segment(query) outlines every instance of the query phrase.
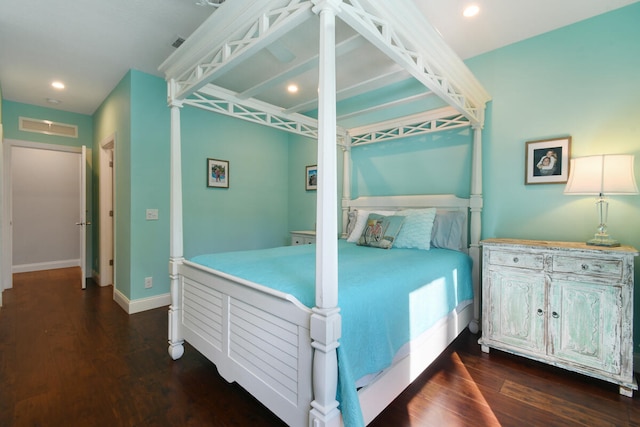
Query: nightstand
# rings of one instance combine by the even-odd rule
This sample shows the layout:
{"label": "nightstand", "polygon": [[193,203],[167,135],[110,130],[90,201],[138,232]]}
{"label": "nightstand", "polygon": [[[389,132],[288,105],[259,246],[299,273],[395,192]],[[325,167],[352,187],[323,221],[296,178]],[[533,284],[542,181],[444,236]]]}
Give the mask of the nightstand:
{"label": "nightstand", "polygon": [[291,237],[291,245],[297,245],[314,244],[316,240],[316,232],[314,231],[303,230],[303,231],[290,231]]}
{"label": "nightstand", "polygon": [[633,315],[634,257],[639,254],[635,248],[628,246],[608,248],[570,242],[554,242],[508,239],[489,239],[481,242],[483,254],[482,293],[482,336],[479,341],[485,353],[494,348],[618,384],[620,394],[631,397],[638,388],[633,372]]}

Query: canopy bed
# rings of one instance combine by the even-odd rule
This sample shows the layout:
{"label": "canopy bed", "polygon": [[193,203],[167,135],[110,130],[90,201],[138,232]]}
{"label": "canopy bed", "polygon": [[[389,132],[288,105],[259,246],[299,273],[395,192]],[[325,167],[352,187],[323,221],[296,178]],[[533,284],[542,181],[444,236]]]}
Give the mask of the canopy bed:
{"label": "canopy bed", "polygon": [[[172,302],[169,311],[169,353],[173,359],[181,358],[185,339],[214,363],[223,377],[241,385],[289,425],[336,426],[370,422],[468,326],[476,333],[480,311],[478,298],[481,191],[481,137],[487,93],[410,0],[389,2],[381,0],[236,0],[224,2],[160,68],[166,76],[171,117],[171,225],[170,270]],[[183,255],[180,109],[185,105],[224,114],[316,139],[318,165],[316,246],[291,247],[245,253],[203,255],[186,261]],[[474,130],[470,197],[431,195],[361,197],[351,200],[350,149],[381,141],[469,126]],[[408,336],[392,344],[384,361],[362,373],[358,370],[379,351],[367,352],[367,360],[345,365],[366,343],[360,343],[352,323],[369,324],[356,311],[344,305],[363,279],[368,285],[375,278],[348,272],[349,265],[362,265],[360,250],[372,250],[365,257],[391,256],[421,266],[421,258],[459,254],[448,272],[420,273],[425,281],[406,291],[404,309],[394,309],[404,318],[386,321],[391,324],[412,325]],[[376,211],[407,220],[427,212],[442,231],[450,214],[458,217],[453,244],[437,245],[431,232],[425,243],[438,247],[428,250],[363,248],[352,242],[359,217]],[[415,313],[438,311],[423,307],[416,295],[432,292],[451,303],[441,316],[426,321]],[[342,232],[338,233],[337,147],[342,149],[344,160],[342,191]],[[285,269],[310,263],[316,267],[310,272],[293,271],[295,279],[267,278],[275,264]],[[282,89],[294,77],[307,91],[295,101],[281,96]],[[382,278],[383,283],[393,283],[393,293],[379,293],[385,305],[410,280]],[[354,304],[379,317],[381,300]],[[390,86],[396,98],[366,97],[366,93]],[[381,258],[366,270],[379,277],[377,266],[396,262]],[[293,285],[311,282],[311,287],[298,292]],[[370,325],[367,337],[383,327]],[[462,287],[473,279],[473,290]],[[256,257],[238,263],[239,256]],[[396,270],[414,270],[400,265]],[[396,337],[396,329],[385,333]]]}

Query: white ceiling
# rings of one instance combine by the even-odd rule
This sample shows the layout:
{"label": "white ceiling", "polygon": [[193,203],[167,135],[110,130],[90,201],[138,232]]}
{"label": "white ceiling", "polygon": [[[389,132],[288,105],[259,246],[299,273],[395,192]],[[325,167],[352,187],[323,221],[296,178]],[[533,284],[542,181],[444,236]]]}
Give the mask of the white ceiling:
{"label": "white ceiling", "polygon": [[[215,8],[196,5],[194,0],[0,0],[0,81],[3,99],[84,114],[92,114],[130,68],[160,76],[157,68],[174,49],[170,44],[179,36],[186,38]],[[480,14],[472,19],[463,18],[460,11],[469,0],[413,0],[456,52],[464,59],[636,2],[640,0],[545,0],[527,1],[505,0],[475,0],[481,8]],[[57,78],[68,86],[62,92],[51,88],[50,83]],[[47,102],[48,97],[62,102],[56,105]]]}

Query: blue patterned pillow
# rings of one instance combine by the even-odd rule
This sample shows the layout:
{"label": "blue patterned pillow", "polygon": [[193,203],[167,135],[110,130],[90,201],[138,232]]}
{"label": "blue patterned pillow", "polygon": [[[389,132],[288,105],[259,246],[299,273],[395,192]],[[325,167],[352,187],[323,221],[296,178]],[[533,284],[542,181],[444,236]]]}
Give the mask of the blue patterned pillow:
{"label": "blue patterned pillow", "polygon": [[415,248],[425,250],[430,250],[431,233],[436,212],[436,208],[428,208],[426,209],[410,209],[399,211],[398,214],[406,217],[403,225],[394,243],[394,247],[399,248]]}
{"label": "blue patterned pillow", "polygon": [[374,247],[386,249],[390,249],[393,245],[395,239],[402,226],[403,222],[405,218],[402,216],[385,216],[377,214],[369,214],[365,227],[357,243],[357,245]]}

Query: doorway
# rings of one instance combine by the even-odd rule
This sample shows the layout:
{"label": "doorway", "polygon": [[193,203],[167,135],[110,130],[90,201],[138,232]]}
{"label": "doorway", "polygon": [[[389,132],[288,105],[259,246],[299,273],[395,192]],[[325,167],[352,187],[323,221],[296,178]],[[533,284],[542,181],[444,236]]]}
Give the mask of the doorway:
{"label": "doorway", "polygon": [[114,281],[114,232],[115,214],[114,197],[115,167],[114,162],[115,140],[115,135],[111,135],[103,140],[100,144],[99,163],[100,163],[99,178],[99,240],[100,244],[99,257],[99,274],[97,282],[101,286],[105,286],[112,285]]}
{"label": "doorway", "polygon": [[12,274],[18,272],[35,271],[80,266],[82,288],[85,284],[86,250],[86,227],[90,224],[86,220],[86,189],[84,185],[86,174],[86,147],[75,147],[10,140],[4,140],[4,177],[5,190],[3,200],[3,267],[3,288],[11,288],[13,284]]}

